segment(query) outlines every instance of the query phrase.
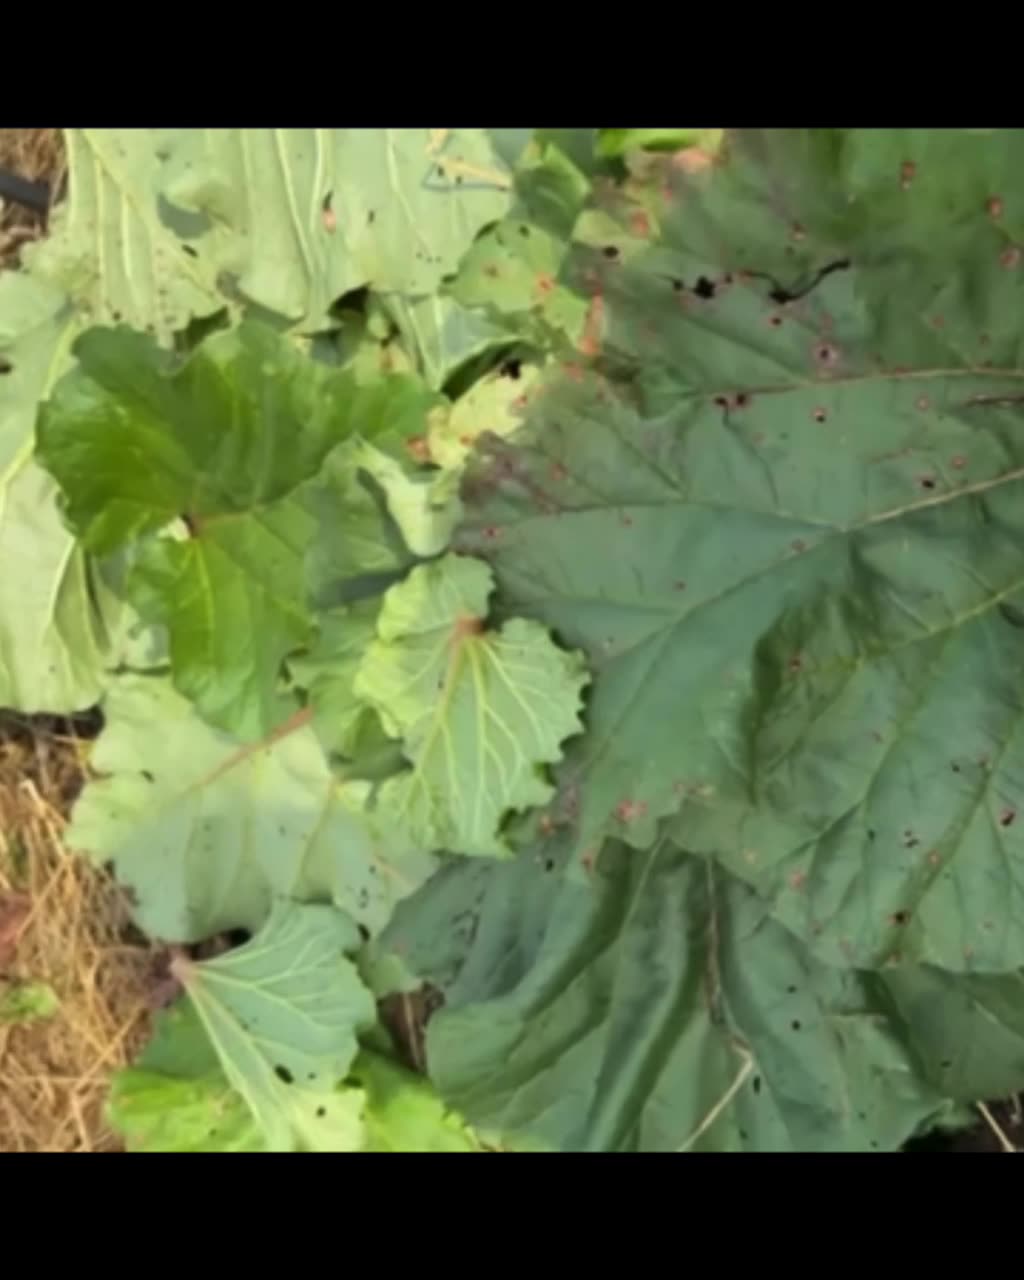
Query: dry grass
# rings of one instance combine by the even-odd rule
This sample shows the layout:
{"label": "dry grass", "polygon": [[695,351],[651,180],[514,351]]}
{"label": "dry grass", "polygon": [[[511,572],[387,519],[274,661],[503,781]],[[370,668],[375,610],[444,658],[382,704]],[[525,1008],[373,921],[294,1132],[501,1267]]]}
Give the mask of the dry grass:
{"label": "dry grass", "polygon": [[[29,181],[48,181],[54,191],[58,189],[64,173],[65,157],[62,133],[60,129],[0,129],[0,165]],[[40,236],[43,231],[42,220],[34,213],[13,202],[5,204],[0,200],[0,267],[16,265],[21,245]]]}
{"label": "dry grass", "polygon": [[[0,1151],[115,1151],[119,1144],[105,1124],[103,1112],[110,1075],[134,1056],[146,1038],[154,956],[131,928],[125,902],[110,877],[70,854],[61,841],[67,814],[85,779],[84,743],[31,721],[0,714],[0,991],[27,980],[47,982],[59,999],[59,1011],[50,1018],[14,1025],[0,1021]],[[47,180],[56,191],[63,177],[64,149],[59,129],[0,129],[0,165],[30,181]],[[0,208],[0,268],[16,266],[20,245],[45,233],[42,219],[13,203]]]}
{"label": "dry grass", "polygon": [[84,781],[83,746],[74,738],[9,731],[0,741],[0,973],[9,981],[44,981],[54,990],[61,1006],[54,1016],[28,1024],[0,1026],[0,1151],[106,1151],[119,1149],[117,1139],[106,1127],[103,1112],[109,1076],[136,1055],[148,1032],[147,997],[153,986],[153,954],[131,928],[125,902],[110,877],[69,853],[61,841],[66,811]]}

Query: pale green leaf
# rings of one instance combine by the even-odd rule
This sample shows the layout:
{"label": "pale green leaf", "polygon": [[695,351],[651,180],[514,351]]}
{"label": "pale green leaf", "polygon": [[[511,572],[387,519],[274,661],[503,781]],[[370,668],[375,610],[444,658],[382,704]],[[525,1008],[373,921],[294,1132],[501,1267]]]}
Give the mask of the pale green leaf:
{"label": "pale green leaf", "polygon": [[198,246],[187,245],[160,195],[164,158],[177,138],[188,137],[191,131],[128,129],[64,129],[70,195],[56,210],[48,236],[24,254],[32,274],[42,276],[63,287],[76,303],[82,316],[94,323],[123,322],[168,339],[196,316],[204,316],[223,308],[224,300],[217,288],[218,264]]}
{"label": "pale green leaf", "polygon": [[104,705],[106,726],[90,758],[96,772],[75,807],[67,843],[100,864],[113,860],[119,880],[134,892],[137,922],[153,937],[189,943],[232,928],[260,928],[275,897],[336,904],[374,934],[387,922],[395,902],[429,875],[433,861],[424,855],[394,856],[374,838],[364,813],[368,790],[365,784],[338,782],[333,776],[316,735],[300,714],[263,742],[246,744],[205,724],[165,677],[124,675],[113,682]]}
{"label": "pale green leaf", "polygon": [[394,824],[423,848],[499,856],[508,851],[498,829],[507,813],[543,803],[552,792],[541,767],[560,758],[563,740],[580,729],[581,692],[588,679],[579,654],[561,651],[538,625],[514,619],[497,632],[484,629],[492,577],[483,563],[450,555],[413,570],[406,581],[388,590],[377,626],[378,639],[368,648],[356,679],[355,693],[379,710],[387,730],[401,740],[411,768],[382,785],[375,801],[385,823]]}
{"label": "pale green leaf", "polygon": [[358,1031],[374,1023],[374,1002],[343,952],[352,946],[353,927],[346,917],[332,908],[277,903],[263,928],[245,945],[221,957],[199,963],[177,960],[174,970],[196,1008],[227,1078],[252,1112],[271,1151],[358,1149],[362,1125],[357,1111],[340,1105],[331,1095],[356,1056]]}
{"label": "pale green leaf", "polygon": [[240,291],[254,302],[291,319],[319,327],[334,301],[362,286],[427,295],[453,270],[481,228],[501,218],[508,206],[509,173],[484,130],[373,129],[191,130],[177,141],[165,189],[171,202],[209,217],[212,226],[196,245],[202,262],[209,258],[238,279]]}

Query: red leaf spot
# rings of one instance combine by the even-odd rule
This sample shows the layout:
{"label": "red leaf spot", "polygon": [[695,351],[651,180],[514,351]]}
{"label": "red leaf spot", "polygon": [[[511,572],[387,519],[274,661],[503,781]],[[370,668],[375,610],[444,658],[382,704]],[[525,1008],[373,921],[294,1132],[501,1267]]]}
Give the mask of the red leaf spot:
{"label": "red leaf spot", "polygon": [[489,525],[484,528],[482,532],[484,537],[489,540],[497,540],[501,535],[501,531],[497,526]]}
{"label": "red leaf spot", "polygon": [[967,460],[965,456],[961,455],[955,455],[951,460],[952,467],[956,469],[962,469],[966,466]]}
{"label": "red leaf spot", "polygon": [[792,890],[797,891],[801,890],[804,886],[806,882],[806,873],[802,871],[795,871],[789,878],[789,885]]}
{"label": "red leaf spot", "polygon": [[580,859],[581,864],[586,871],[591,872],[594,870],[596,859],[596,852],[593,850],[585,850]]}
{"label": "red leaf spot", "polygon": [[421,435],[417,435],[409,438],[406,442],[405,446],[410,455],[418,462],[425,463],[430,461],[430,453],[429,444],[425,436]]}
{"label": "red leaf spot", "polygon": [[916,402],[916,406],[919,410],[926,411],[930,408],[931,403],[929,397],[926,395],[921,395]]}
{"label": "red leaf spot", "polygon": [[1000,263],[1005,269],[1012,270],[1016,269],[1020,264],[1022,255],[1020,247],[1012,246],[1004,250],[1000,257]]}
{"label": "red leaf spot", "polygon": [[525,408],[528,402],[528,397],[525,393],[513,399],[512,406],[515,409],[520,410]]}
{"label": "red leaf spot", "polygon": [[600,353],[604,324],[604,298],[599,294],[592,298],[585,320],[584,331],[579,344],[580,352],[589,357],[595,357]]}
{"label": "red leaf spot", "polygon": [[1004,202],[1000,196],[990,196],[986,202],[986,211],[991,218],[996,219],[1001,217],[1004,211]]}
{"label": "red leaf spot", "polygon": [[905,190],[909,188],[916,175],[916,164],[912,161],[903,161],[900,171],[900,185]]}
{"label": "red leaf spot", "polygon": [[944,328],[945,320],[943,315],[936,315],[931,317],[929,322],[933,328],[938,329]]}
{"label": "red leaf spot", "polygon": [[617,819],[624,823],[630,823],[646,815],[647,811],[647,803],[630,800],[623,800],[616,807],[614,812]]}
{"label": "red leaf spot", "polygon": [[328,204],[322,211],[321,218],[325,231],[329,234],[333,234],[337,227],[337,218],[333,209]]}
{"label": "red leaf spot", "polygon": [[578,383],[583,381],[583,371],[580,366],[573,364],[565,364],[563,368],[568,377],[573,381]]}
{"label": "red leaf spot", "polygon": [[774,313],[768,316],[768,324],[777,328],[781,326],[783,322],[783,318],[779,313]]}
{"label": "red leaf spot", "polygon": [[791,228],[790,237],[794,242],[802,242],[806,237],[806,229],[799,223],[794,223]]}
{"label": "red leaf spot", "polygon": [[466,447],[472,446],[476,438],[475,436],[468,434],[463,434],[459,436],[459,443]]}
{"label": "red leaf spot", "polygon": [[541,274],[536,277],[535,284],[535,289],[540,295],[545,296],[553,291],[555,287],[555,282],[552,276],[548,274]]}
{"label": "red leaf spot", "polygon": [[642,210],[638,210],[633,212],[630,218],[630,227],[634,235],[644,238],[650,236],[650,222],[646,213]]}
{"label": "red leaf spot", "polygon": [[822,407],[818,407],[813,410],[812,416],[815,422],[820,423],[824,423],[827,419],[828,415],[826,409]]}
{"label": "red leaf spot", "polygon": [[1016,819],[1016,809],[1008,807],[1002,810],[999,817],[999,823],[1001,827],[1006,828],[1010,827]]}

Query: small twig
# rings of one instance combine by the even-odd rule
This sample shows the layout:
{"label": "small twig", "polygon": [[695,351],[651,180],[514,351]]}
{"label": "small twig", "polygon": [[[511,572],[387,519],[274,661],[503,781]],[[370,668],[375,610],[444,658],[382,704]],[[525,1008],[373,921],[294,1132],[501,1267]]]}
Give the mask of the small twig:
{"label": "small twig", "polygon": [[691,1136],[677,1148],[677,1153],[683,1153],[689,1150],[713,1124],[735,1096],[753,1069],[754,1059],[750,1053],[738,1045],[734,1045],[735,1050],[742,1055],[745,1060],[738,1074],[726,1092],[711,1109]]}
{"label": "small twig", "polygon": [[980,1101],[976,1104],[979,1111],[997,1139],[1003,1151],[1010,1153],[1016,1153],[1017,1149],[1010,1140],[986,1104]]}

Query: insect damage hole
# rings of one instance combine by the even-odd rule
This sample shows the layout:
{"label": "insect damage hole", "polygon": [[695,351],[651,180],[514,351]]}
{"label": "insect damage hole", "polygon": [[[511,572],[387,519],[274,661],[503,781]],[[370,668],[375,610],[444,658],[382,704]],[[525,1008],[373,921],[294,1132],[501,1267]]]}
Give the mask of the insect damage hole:
{"label": "insect damage hole", "polygon": [[1002,810],[999,816],[999,825],[1004,828],[1008,828],[1014,823],[1016,816],[1016,809],[1008,807]]}
{"label": "insect damage hole", "polygon": [[294,1078],[291,1072],[284,1065],[278,1064],[274,1066],[274,1073],[282,1082],[289,1085],[294,1082]]}

